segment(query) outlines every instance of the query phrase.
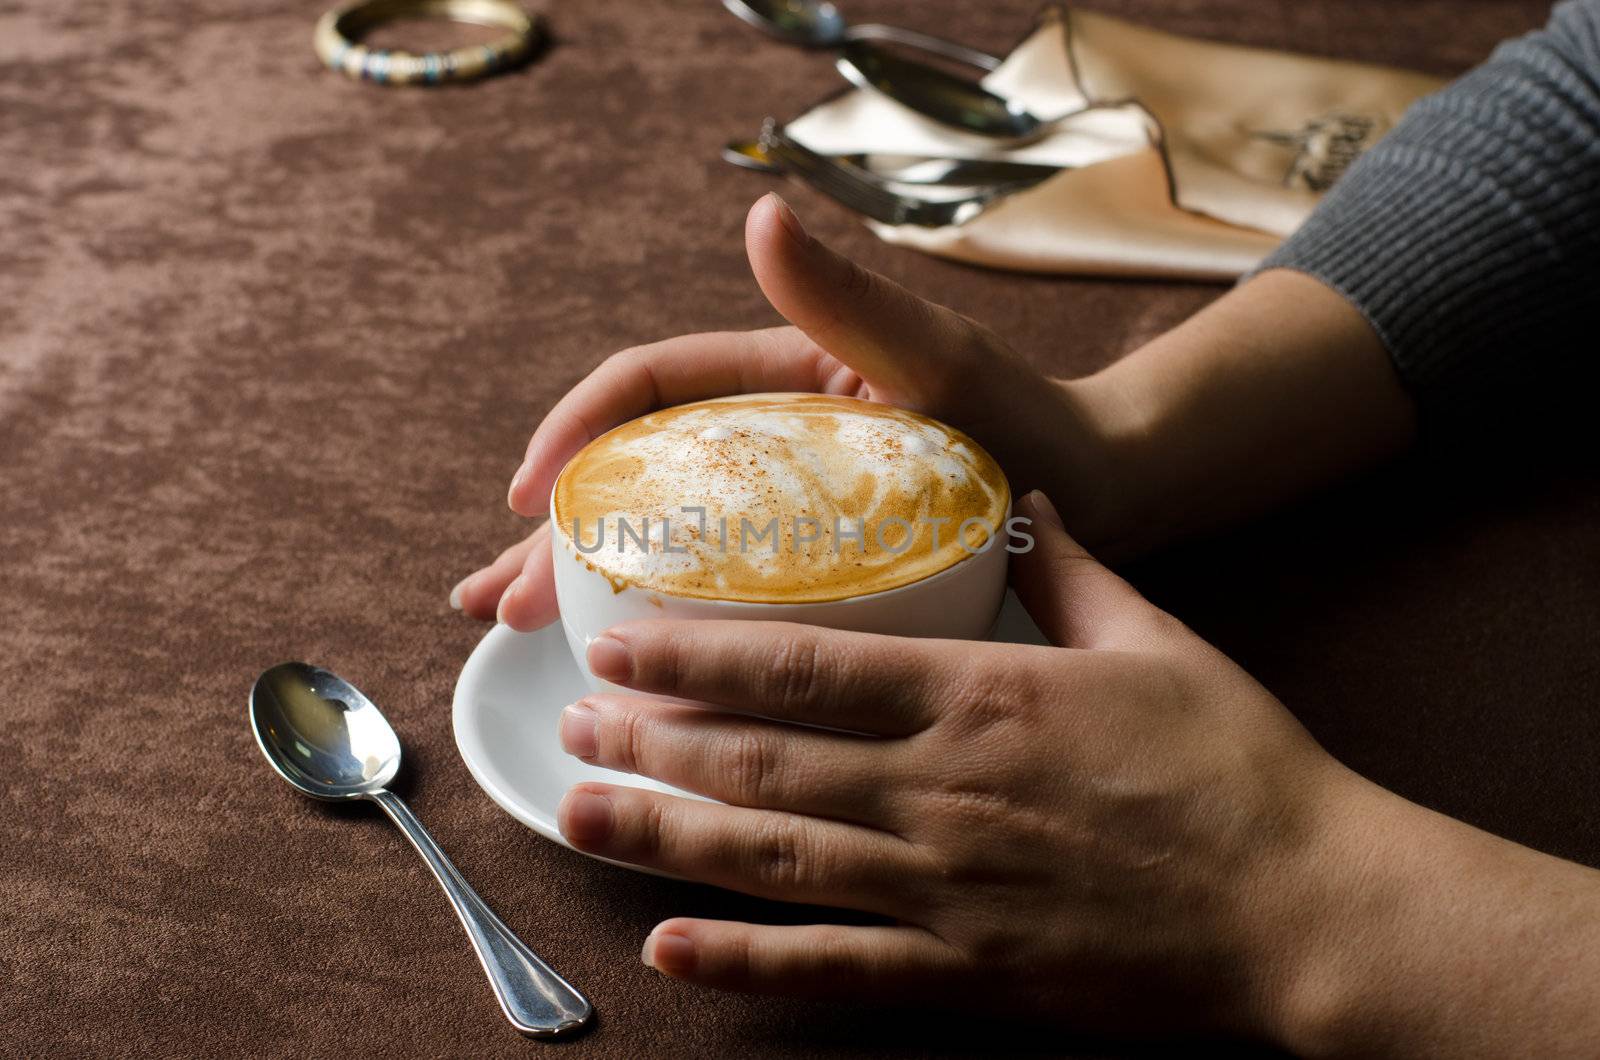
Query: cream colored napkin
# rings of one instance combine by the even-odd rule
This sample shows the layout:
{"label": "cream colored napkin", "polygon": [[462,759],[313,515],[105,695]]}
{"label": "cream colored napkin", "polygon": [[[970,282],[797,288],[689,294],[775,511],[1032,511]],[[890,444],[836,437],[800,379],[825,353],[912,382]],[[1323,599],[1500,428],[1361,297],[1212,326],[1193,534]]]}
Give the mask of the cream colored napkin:
{"label": "cream colored napkin", "polygon": [[1042,162],[1067,167],[1061,174],[1004,200],[965,224],[935,229],[868,222],[882,239],[942,256],[1010,270],[1230,280],[1251,269],[1306,217],[1326,188],[1418,98],[1444,84],[1437,79],[1401,70],[1196,40],[1144,28],[1109,16],[1054,7],[1045,10],[1036,29],[982,83],[1041,117],[1073,115],[1040,140],[1014,149],[931,121],[871,90],[854,89],[816,107],[786,126],[793,139],[825,155],[866,152]]}

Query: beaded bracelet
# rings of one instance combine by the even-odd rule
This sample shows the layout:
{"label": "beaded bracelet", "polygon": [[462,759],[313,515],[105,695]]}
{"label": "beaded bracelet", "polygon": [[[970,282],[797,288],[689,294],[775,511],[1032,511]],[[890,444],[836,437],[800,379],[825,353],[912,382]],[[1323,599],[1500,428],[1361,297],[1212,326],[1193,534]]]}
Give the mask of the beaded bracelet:
{"label": "beaded bracelet", "polygon": [[[384,84],[432,84],[475,79],[511,66],[529,54],[540,34],[541,24],[510,0],[357,0],[327,12],[318,22],[312,39],[317,54],[328,67],[352,78]],[[361,36],[377,25],[400,18],[430,18],[450,20],[509,30],[505,36],[487,44],[422,54],[369,48],[357,42]]]}

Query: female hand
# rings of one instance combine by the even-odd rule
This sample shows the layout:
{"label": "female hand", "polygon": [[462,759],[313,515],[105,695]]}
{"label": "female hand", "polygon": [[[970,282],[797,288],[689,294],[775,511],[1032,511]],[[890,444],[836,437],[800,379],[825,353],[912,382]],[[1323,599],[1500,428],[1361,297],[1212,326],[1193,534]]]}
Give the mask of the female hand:
{"label": "female hand", "polygon": [[[1062,530],[1053,509],[1036,492],[1018,510],[1034,519],[1035,550],[1013,558],[1016,590],[1054,647],[909,640],[774,623],[648,621],[617,627],[591,645],[594,672],[641,694],[591,696],[569,708],[560,723],[564,748],[590,763],[652,777],[725,802],[725,806],[597,782],[570,790],[558,815],[563,834],[581,850],[769,898],[860,909],[893,918],[895,927],[773,926],[678,918],[659,925],[645,944],[644,959],[665,974],[716,987],[780,993],[942,999],[1048,1014],[1100,1030],[1119,1027],[1136,992],[1140,1027],[1150,1030],[1150,1011],[1166,1012],[1175,1024],[1269,1034],[1277,983],[1290,972],[1283,939],[1313,899],[1334,808],[1357,781],[1319,748],[1284,708],[1250,677],[1087,555]],[[652,696],[702,702],[715,710],[663,702]]]}
{"label": "female hand", "polygon": [[726,806],[597,782],[573,787],[557,814],[563,834],[581,850],[769,898],[865,910],[888,918],[892,926],[768,925],[679,918],[659,924],[644,943],[643,960],[671,977],[734,990],[955,1004],[984,1014],[1023,1011],[1085,1030],[1149,1033],[1215,1031],[1266,1039],[1299,1055],[1590,1056],[1600,1035],[1600,872],[1513,844],[1410,803],[1358,777],[1325,754],[1265,688],[1085,553],[1037,492],[1019,502],[1037,545],[1012,559],[1014,588],[1054,647],[906,640],[775,623],[647,621],[616,627],[589,648],[592,669],[638,694],[589,696],[566,711],[559,731],[566,750],[592,763],[647,776],[721,800]]}
{"label": "female hand", "polygon": [[[510,487],[509,504],[524,516],[544,515],[555,477],[573,454],[605,430],[657,408],[736,393],[801,391],[853,396],[899,405],[951,423],[975,437],[1002,463],[1016,492],[1039,486],[1074,501],[1067,514],[1078,533],[1092,532],[1088,518],[1103,506],[1096,493],[1115,478],[1095,467],[1099,449],[1070,388],[1044,377],[984,327],[849,261],[808,236],[789,207],[774,194],[753,205],[746,224],[746,246],[754,275],[770,302],[793,326],[751,332],[688,335],[624,351],[609,358],[561,400],[538,427]],[[546,525],[456,586],[451,603],[478,618],[496,617],[521,631],[542,627],[556,616]]]}

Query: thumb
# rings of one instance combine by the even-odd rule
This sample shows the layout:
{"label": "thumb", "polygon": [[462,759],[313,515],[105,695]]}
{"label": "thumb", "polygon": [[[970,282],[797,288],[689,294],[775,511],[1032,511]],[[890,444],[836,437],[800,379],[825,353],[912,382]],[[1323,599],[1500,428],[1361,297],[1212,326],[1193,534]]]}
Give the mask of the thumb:
{"label": "thumb", "polygon": [[1011,565],[1012,587],[1038,627],[1055,646],[1084,649],[1126,649],[1146,644],[1162,613],[1124,580],[1104,566],[1066,533],[1054,505],[1037,489],[1019,500],[1015,513],[1030,520],[1027,530],[1034,540],[1032,549],[1014,555]]}
{"label": "thumb", "polygon": [[746,222],[746,249],[755,278],[771,305],[819,346],[857,373],[864,381],[896,401],[923,406],[952,378],[955,370],[978,361],[984,334],[977,326],[955,312],[918,297],[900,285],[849,260],[810,236],[788,204],[771,192],[753,205]]}

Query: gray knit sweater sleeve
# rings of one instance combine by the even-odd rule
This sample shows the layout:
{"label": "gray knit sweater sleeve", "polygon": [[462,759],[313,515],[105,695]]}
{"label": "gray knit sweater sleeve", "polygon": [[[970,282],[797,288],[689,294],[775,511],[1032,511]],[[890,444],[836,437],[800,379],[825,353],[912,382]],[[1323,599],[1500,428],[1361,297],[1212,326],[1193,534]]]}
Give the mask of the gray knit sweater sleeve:
{"label": "gray knit sweater sleeve", "polygon": [[1572,0],[1557,6],[1546,29],[1500,46],[1487,62],[1445,89],[1416,103],[1394,129],[1351,168],[1301,228],[1260,266],[1291,268],[1310,274],[1336,290],[1362,311],[1384,341],[1401,377],[1429,421],[1456,419],[1490,396],[1555,385],[1582,360],[1592,367],[1600,320],[1600,0]]}

